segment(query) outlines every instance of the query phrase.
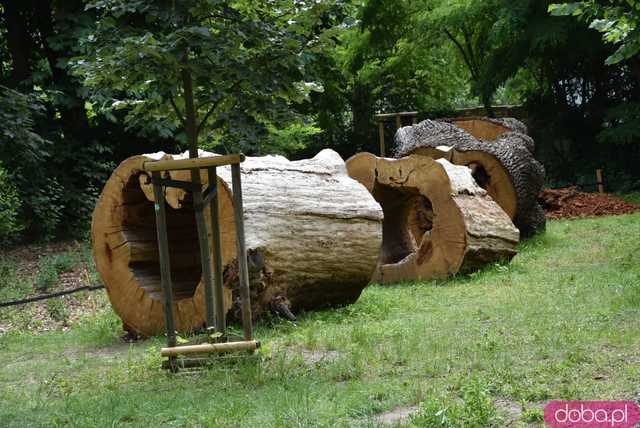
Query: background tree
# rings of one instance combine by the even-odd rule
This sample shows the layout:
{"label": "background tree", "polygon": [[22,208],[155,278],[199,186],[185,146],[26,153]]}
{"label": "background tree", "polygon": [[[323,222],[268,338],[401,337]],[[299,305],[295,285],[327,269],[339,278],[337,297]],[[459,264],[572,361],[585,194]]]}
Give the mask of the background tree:
{"label": "background tree", "polygon": [[302,118],[292,113],[291,104],[301,101],[314,86],[305,81],[305,64],[325,40],[321,33],[330,23],[341,4],[334,2],[298,1],[280,0],[268,2],[218,0],[144,1],[107,0],[88,3],[88,8],[99,14],[96,32],[82,44],[87,53],[73,62],[76,72],[84,78],[84,84],[92,90],[92,97],[99,111],[107,114],[124,109],[126,125],[133,128],[149,129],[169,137],[176,132],[179,140],[188,143],[191,155],[195,155],[199,140],[205,140],[209,147],[221,145],[226,149],[260,153],[259,141],[267,137],[269,128],[282,128]]}
{"label": "background tree", "polygon": [[576,16],[589,23],[589,27],[602,33],[604,42],[618,45],[618,49],[612,55],[607,58],[607,64],[616,64],[634,57],[640,52],[640,3],[636,0],[612,0],[604,4],[594,0],[550,5],[549,10],[554,16]]}

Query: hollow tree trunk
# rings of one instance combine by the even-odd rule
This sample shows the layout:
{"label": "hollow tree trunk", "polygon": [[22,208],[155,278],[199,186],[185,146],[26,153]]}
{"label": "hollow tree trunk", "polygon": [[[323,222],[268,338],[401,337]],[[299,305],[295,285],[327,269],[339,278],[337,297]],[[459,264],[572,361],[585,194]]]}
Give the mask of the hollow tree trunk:
{"label": "hollow tree trunk", "polygon": [[[476,139],[486,141],[491,141],[495,140],[502,135],[511,132],[516,132],[528,136],[528,131],[527,126],[522,122],[514,118],[494,118],[478,116],[471,116],[469,117],[459,117],[438,119],[438,121],[450,123],[462,129],[470,134]],[[533,144],[533,140],[527,137],[527,145]],[[536,147],[531,147],[531,153]]]}
{"label": "hollow tree trunk", "polygon": [[[248,254],[253,316],[257,317],[270,310],[288,315],[299,310],[354,302],[368,282],[375,267],[382,236],[382,209],[365,189],[347,175],[344,163],[337,153],[326,149],[313,159],[291,162],[280,156],[249,158],[241,165],[246,239]],[[94,257],[114,308],[129,330],[146,335],[160,333],[164,328],[152,193],[148,176],[140,170],[144,161],[167,156],[160,153],[129,158],[119,166],[107,183],[94,212],[92,227]],[[191,194],[179,189],[166,189],[170,256],[177,310],[177,327],[179,331],[192,331],[204,325],[204,293],[201,281],[199,250]],[[225,267],[225,307],[231,316],[238,311],[236,247],[229,168],[218,168],[220,200],[222,262]],[[190,171],[173,172],[171,178],[190,181]],[[201,176],[202,183],[207,183],[206,170]],[[200,156],[214,155],[201,151]]]}
{"label": "hollow tree trunk", "polygon": [[504,259],[510,259],[515,255],[519,237],[518,231],[504,212],[474,181],[468,168],[453,165],[445,160],[434,160],[424,156],[411,156],[400,159],[379,158],[369,153],[360,153],[346,161],[349,174],[364,185],[381,205],[384,212],[383,241],[377,268],[371,281],[384,283],[441,278],[475,269],[488,263]]}
{"label": "hollow tree trunk", "polygon": [[545,229],[544,213],[537,201],[537,196],[542,188],[544,180],[544,168],[533,156],[523,134],[512,132],[503,134],[493,141],[480,141],[456,126],[449,123],[426,120],[414,126],[401,128],[395,135],[396,157],[418,154],[438,158],[442,157],[457,165],[465,165],[471,168],[475,179],[504,210],[513,220],[524,238]]}

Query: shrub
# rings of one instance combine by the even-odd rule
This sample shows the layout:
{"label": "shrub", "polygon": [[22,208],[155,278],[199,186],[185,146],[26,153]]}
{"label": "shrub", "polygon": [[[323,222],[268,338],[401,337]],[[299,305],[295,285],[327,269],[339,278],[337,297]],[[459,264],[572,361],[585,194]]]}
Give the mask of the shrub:
{"label": "shrub", "polygon": [[36,277],[36,285],[39,290],[43,291],[47,290],[56,285],[60,274],[63,273],[73,271],[81,262],[79,254],[71,252],[64,253],[52,256],[45,256],[40,260],[38,273]]}
{"label": "shrub", "polygon": [[22,204],[15,185],[7,172],[0,162],[0,243],[9,241],[14,238],[24,228],[18,219],[18,214]]}

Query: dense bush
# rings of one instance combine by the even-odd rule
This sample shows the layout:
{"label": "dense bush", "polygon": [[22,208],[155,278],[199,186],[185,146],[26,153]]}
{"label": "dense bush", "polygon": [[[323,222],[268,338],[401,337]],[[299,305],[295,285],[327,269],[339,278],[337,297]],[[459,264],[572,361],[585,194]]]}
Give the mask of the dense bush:
{"label": "dense bush", "polygon": [[19,232],[23,230],[23,226],[20,222],[18,216],[21,205],[21,200],[14,184],[6,171],[0,162],[0,243],[6,242],[12,240]]}

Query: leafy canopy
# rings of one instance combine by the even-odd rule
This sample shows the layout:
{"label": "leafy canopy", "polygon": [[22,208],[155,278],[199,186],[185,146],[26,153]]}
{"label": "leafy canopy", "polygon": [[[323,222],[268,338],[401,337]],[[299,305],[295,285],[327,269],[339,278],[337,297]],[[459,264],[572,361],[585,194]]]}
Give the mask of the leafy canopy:
{"label": "leafy canopy", "polygon": [[175,135],[182,141],[189,137],[204,139],[210,145],[223,144],[227,147],[255,152],[259,150],[258,141],[266,136],[270,129],[286,127],[299,118],[290,111],[292,104],[301,102],[310,91],[321,89],[318,85],[305,81],[305,67],[313,58],[314,53],[328,39],[322,35],[341,3],[333,1],[279,0],[260,1],[238,0],[185,0],[177,1],[155,0],[101,0],[89,3],[87,7],[99,11],[97,31],[84,42],[85,54],[75,60],[75,71],[83,76],[85,85],[92,89],[92,100],[99,111],[112,115],[118,110],[125,112],[125,123],[130,127],[167,137]]}
{"label": "leafy canopy", "polygon": [[618,50],[607,58],[606,64],[610,65],[617,64],[634,56],[640,52],[640,0],[608,0],[605,5],[595,0],[549,5],[549,12],[555,16],[575,16],[590,23],[590,27],[600,32],[605,42],[619,45]]}

